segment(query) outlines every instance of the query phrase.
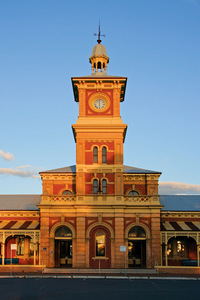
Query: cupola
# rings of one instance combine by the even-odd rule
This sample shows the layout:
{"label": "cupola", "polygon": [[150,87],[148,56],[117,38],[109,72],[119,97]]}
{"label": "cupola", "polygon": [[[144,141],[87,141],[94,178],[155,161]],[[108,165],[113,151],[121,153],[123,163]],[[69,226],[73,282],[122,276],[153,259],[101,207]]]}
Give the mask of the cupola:
{"label": "cupola", "polygon": [[92,53],[89,59],[90,64],[91,62],[92,68],[92,74],[100,75],[101,74],[107,74],[107,63],[109,63],[109,58],[107,54],[106,47],[101,44],[100,35],[101,37],[100,31],[100,27],[99,25],[98,41],[97,39],[98,44],[93,47]]}

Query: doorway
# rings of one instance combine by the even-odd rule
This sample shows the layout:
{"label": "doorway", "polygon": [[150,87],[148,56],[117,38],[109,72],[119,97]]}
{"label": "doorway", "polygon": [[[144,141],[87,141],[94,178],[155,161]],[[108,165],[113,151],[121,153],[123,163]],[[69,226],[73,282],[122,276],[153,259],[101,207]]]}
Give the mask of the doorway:
{"label": "doorway", "polygon": [[58,228],[55,233],[55,267],[63,267],[68,268],[72,267],[72,233],[70,229],[66,226],[62,226]]}
{"label": "doorway", "polygon": [[72,240],[60,240],[56,239],[55,242],[55,266],[58,267],[64,267],[68,268],[72,267]]}
{"label": "doorway", "polygon": [[140,226],[135,226],[131,228],[128,233],[128,265],[129,267],[144,268],[146,267],[146,233],[144,229]]}
{"label": "doorway", "polygon": [[129,267],[144,268],[146,267],[146,241],[144,240],[139,241],[129,240],[128,243],[128,265]]}

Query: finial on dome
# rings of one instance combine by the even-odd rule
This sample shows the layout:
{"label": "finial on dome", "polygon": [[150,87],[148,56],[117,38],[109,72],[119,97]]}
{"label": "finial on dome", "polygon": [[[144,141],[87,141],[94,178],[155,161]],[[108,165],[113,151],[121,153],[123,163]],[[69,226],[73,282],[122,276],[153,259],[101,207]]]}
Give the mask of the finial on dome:
{"label": "finial on dome", "polygon": [[101,42],[101,38],[100,40],[101,36],[105,37],[105,34],[101,34],[100,27],[100,19],[99,21],[99,33],[98,34],[94,33],[94,36],[98,36],[98,40],[97,41],[99,45]]}

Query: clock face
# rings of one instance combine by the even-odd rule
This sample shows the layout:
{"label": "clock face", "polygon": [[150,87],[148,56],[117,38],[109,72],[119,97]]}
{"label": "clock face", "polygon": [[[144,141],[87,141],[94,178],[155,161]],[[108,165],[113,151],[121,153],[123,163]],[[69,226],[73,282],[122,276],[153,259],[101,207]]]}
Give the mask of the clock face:
{"label": "clock face", "polygon": [[94,107],[97,109],[103,109],[105,107],[105,103],[106,104],[104,100],[99,98],[100,99],[96,99],[94,102]]}

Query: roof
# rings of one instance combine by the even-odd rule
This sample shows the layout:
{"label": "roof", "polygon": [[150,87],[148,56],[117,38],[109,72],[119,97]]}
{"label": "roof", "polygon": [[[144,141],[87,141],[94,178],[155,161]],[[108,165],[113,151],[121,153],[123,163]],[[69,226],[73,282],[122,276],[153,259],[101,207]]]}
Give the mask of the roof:
{"label": "roof", "polygon": [[[129,166],[124,165],[124,173],[133,174],[133,173],[138,174],[161,174],[161,172],[154,171],[150,170],[142,169]],[[76,165],[72,165],[72,166],[65,167],[56,169],[54,169],[46,171],[40,172],[40,174],[45,173],[76,173]]]}
{"label": "roof", "polygon": [[41,195],[0,195],[0,210],[39,210],[37,206],[41,201]]}
{"label": "roof", "polygon": [[98,44],[93,47],[92,52],[90,58],[90,59],[95,56],[103,56],[101,55],[108,57],[106,49],[104,45],[98,43]]}
{"label": "roof", "polygon": [[138,168],[133,167],[124,165],[124,173],[128,173],[133,174],[131,173],[138,174],[161,174],[161,172],[149,170]]}
{"label": "roof", "polygon": [[162,211],[200,211],[200,195],[161,195],[160,197],[160,201],[161,205],[164,205]]}
{"label": "roof", "polygon": [[40,172],[40,174],[47,173],[76,173],[76,165],[71,165],[73,166],[69,166],[61,168],[49,170]]}

